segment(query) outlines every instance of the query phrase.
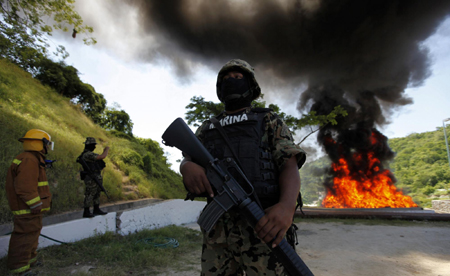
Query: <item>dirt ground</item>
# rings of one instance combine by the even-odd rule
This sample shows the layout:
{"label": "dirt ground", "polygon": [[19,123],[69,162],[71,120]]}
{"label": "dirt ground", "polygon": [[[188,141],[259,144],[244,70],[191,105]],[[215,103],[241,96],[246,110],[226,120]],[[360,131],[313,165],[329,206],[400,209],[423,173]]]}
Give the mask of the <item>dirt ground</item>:
{"label": "dirt ground", "polygon": [[340,275],[355,276],[365,275],[369,276],[392,275],[401,276],[411,275],[450,276],[450,223],[443,226],[437,227],[430,223],[405,224],[401,226],[379,225],[370,225],[334,223],[318,224],[307,222],[299,224],[299,244],[297,251],[316,276]]}
{"label": "dirt ground", "polygon": [[[397,226],[389,225],[368,225],[347,221],[317,223],[312,220],[308,220],[297,224],[299,228],[298,232],[299,244],[296,250],[315,276],[382,276],[386,275],[405,276],[409,275],[434,276],[450,276],[450,223],[411,222],[401,223]],[[195,259],[199,258],[200,251],[190,256],[184,271],[172,271],[159,274],[163,275],[200,276],[200,266]]]}

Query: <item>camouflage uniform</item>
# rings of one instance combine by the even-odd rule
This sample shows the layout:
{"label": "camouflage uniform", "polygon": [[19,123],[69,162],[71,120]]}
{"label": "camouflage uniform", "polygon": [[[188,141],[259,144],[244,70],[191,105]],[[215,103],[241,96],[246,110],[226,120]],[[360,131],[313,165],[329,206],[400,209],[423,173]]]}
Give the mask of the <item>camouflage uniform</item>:
{"label": "camouflage uniform", "polygon": [[[100,196],[101,190],[97,183],[88,175],[87,174],[84,180],[86,189],[85,188],[84,208],[88,208],[91,206],[100,204]],[[83,159],[88,163],[96,162],[98,154],[91,151],[86,151],[82,156]],[[96,171],[95,170],[94,175],[100,182],[102,184],[103,179],[102,178],[101,171]]]}
{"label": "camouflage uniform", "polygon": [[[259,239],[250,224],[233,210],[231,210],[222,216],[209,234],[203,231],[203,235],[204,239],[202,251],[202,275],[245,275],[256,275],[286,275],[282,264],[278,262],[269,247]],[[306,158],[305,152],[299,146],[295,144],[292,135],[287,126],[274,112],[269,112],[264,116],[265,128],[265,132],[262,139],[270,145],[272,155],[277,167],[281,170],[284,165],[292,156],[296,156],[298,167],[302,166]],[[196,131],[197,137],[202,141],[202,133],[206,123],[205,121]],[[249,108],[244,112],[249,112]]]}

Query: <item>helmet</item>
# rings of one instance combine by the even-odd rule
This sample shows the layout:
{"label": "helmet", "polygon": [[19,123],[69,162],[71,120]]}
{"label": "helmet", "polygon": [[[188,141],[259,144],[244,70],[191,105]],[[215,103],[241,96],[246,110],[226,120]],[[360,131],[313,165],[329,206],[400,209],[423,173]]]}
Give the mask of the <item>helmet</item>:
{"label": "helmet", "polygon": [[96,141],[94,137],[87,137],[85,142],[83,143],[87,145],[92,144],[97,144]]}
{"label": "helmet", "polygon": [[54,142],[51,141],[51,136],[46,132],[42,130],[36,129],[31,129],[26,133],[24,137],[20,138],[19,141],[23,143],[23,147],[25,151],[41,151],[44,149],[44,145],[47,145],[52,151],[54,147]]}
{"label": "helmet", "polygon": [[237,59],[232,59],[225,64],[221,69],[218,74],[217,80],[216,87],[217,96],[221,102],[223,102],[220,89],[221,89],[221,85],[224,75],[228,72],[232,70],[236,70],[244,73],[248,78],[249,76],[250,82],[251,90],[253,94],[251,99],[253,100],[259,97],[261,93],[261,90],[256,80],[254,73],[254,68],[250,64],[243,60]]}

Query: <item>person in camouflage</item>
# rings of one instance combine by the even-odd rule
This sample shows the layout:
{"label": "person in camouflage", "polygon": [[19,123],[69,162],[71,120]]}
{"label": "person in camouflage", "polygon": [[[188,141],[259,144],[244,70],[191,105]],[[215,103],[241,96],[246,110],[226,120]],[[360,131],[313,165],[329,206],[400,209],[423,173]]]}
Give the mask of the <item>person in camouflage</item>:
{"label": "person in camouflage", "polygon": [[[251,102],[261,95],[261,91],[254,75],[254,70],[246,61],[235,59],[226,63],[219,72],[216,86],[217,96],[225,105],[225,111],[215,117],[223,128],[228,137],[231,147],[229,148],[211,120],[206,121],[197,129],[196,135],[208,151],[217,159],[237,158],[246,176],[253,185],[261,205],[265,211],[265,215],[257,224],[254,230],[235,208],[224,214],[208,234],[203,229],[202,268],[201,275],[286,275],[283,265],[278,261],[268,246],[274,247],[278,245],[292,225],[293,218],[300,189],[300,179],[298,170],[305,162],[306,154],[294,141],[287,125],[270,109],[251,107]],[[193,162],[190,156],[185,154],[180,169],[186,189],[191,193],[208,197],[208,203],[214,196],[214,192],[205,174],[205,169]]]}
{"label": "person in camouflage", "polygon": [[[96,215],[105,215],[108,213],[103,211],[99,208],[100,202],[100,197],[101,189],[94,179],[89,174],[85,174],[84,179],[85,185],[85,189],[84,208],[83,217],[90,218]],[[102,185],[103,179],[101,173],[101,171],[105,166],[103,159],[105,159],[109,151],[109,147],[106,147],[101,155],[93,152],[95,149],[97,143],[94,137],[87,137],[85,143],[85,148],[83,152],[80,156],[86,162],[90,169],[93,173],[93,176],[97,178]],[[90,206],[94,206],[93,213],[90,212]]]}

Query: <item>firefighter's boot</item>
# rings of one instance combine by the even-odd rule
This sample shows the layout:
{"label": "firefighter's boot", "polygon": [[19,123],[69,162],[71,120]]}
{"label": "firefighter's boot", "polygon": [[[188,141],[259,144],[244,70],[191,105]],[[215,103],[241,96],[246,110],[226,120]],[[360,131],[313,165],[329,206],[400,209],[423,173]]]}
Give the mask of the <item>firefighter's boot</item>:
{"label": "firefighter's boot", "polygon": [[105,215],[108,213],[103,211],[99,208],[99,204],[97,204],[95,205],[94,206],[93,214],[96,215]]}
{"label": "firefighter's boot", "polygon": [[91,213],[90,212],[89,208],[84,208],[84,210],[83,217],[87,218],[91,218],[96,216],[95,215]]}

